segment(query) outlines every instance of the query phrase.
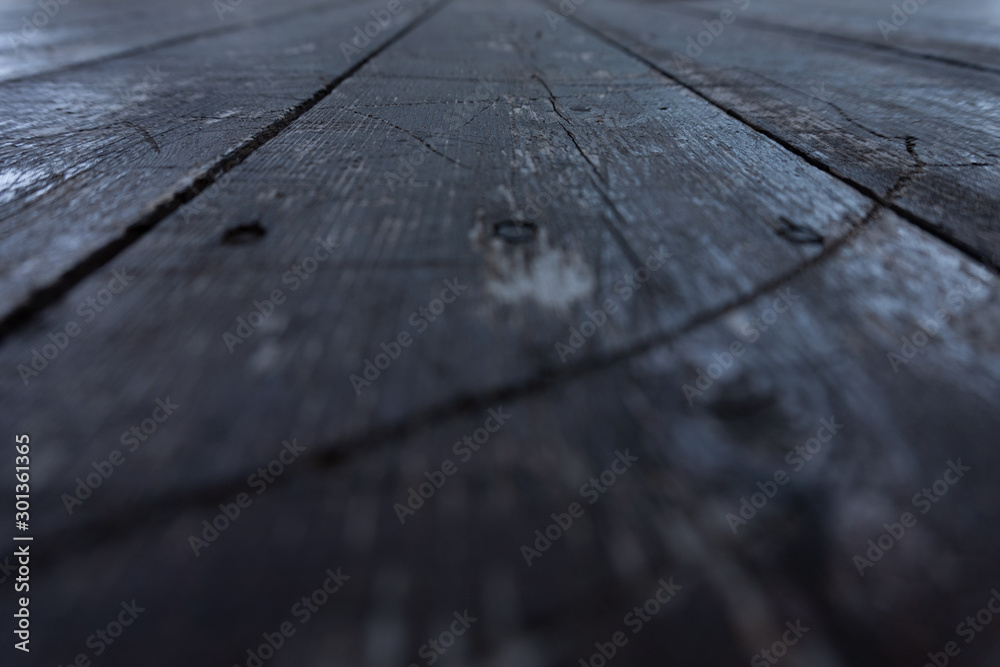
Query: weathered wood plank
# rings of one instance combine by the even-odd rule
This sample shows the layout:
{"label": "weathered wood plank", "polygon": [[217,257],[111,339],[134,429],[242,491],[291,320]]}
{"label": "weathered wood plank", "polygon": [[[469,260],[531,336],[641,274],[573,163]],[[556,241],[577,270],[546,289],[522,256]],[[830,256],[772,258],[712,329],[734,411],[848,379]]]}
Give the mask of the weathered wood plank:
{"label": "weathered wood plank", "polygon": [[[135,460],[127,477],[86,504],[94,517],[128,499],[194,488],[253,466],[295,425],[316,446],[336,451],[369,433],[446,410],[465,397],[510,390],[550,372],[586,368],[592,359],[689,323],[753,295],[823,254],[874,208],[870,201],[630,58],[583,33],[564,31],[536,36],[537,8],[504,9],[508,28],[496,33],[501,13],[474,7],[449,9],[373,61],[232,172],[230,181],[201,195],[211,205],[197,216],[182,208],[106,267],[129,266],[138,277],[59,357],[37,377],[24,372],[49,332],[77,319],[76,306],[110,278],[101,270],[5,344],[3,390],[13,407],[10,428],[30,429],[51,444],[51,484],[60,489],[119,439],[123,426],[147,416],[159,396],[188,405],[158,438],[162,459]],[[524,209],[561,176],[564,184],[536,214],[537,238],[514,246],[494,237],[494,224],[528,215]],[[369,385],[355,379],[403,332],[414,342]],[[610,299],[613,310],[599,334],[577,351],[574,331]],[[277,288],[283,300],[259,330],[237,328]],[[223,243],[229,229],[261,229],[245,244]],[[56,493],[48,506],[55,527],[68,518]],[[403,183],[389,175],[410,157],[419,162]],[[456,283],[461,294],[452,305],[428,305]],[[317,246],[318,237],[339,243],[328,260]],[[634,273],[662,248],[672,256],[649,263],[656,270]],[[307,278],[290,272],[307,258],[314,263]],[[239,399],[233,395],[233,383],[254,387]],[[471,49],[478,55],[474,66],[456,56]],[[446,127],[456,111],[462,115],[453,132]],[[419,307],[445,310],[422,316]]]}
{"label": "weathered wood plank", "polygon": [[718,38],[704,39],[708,47],[690,44],[706,29],[701,19],[664,7],[656,12],[629,4],[595,5],[584,5],[573,15],[652,63],[724,109],[876,197],[891,203],[898,213],[954,242],[994,266],[1000,264],[1000,205],[996,202],[1000,186],[1000,121],[996,75],[868,49],[768,31],[742,20],[738,7]]}
{"label": "weathered wood plank", "polygon": [[880,49],[888,49],[922,58],[931,58],[954,64],[1000,73],[1000,40],[997,29],[1000,25],[1000,14],[987,4],[973,0],[962,0],[945,4],[919,1],[907,2],[873,3],[862,0],[816,0],[807,4],[790,0],[754,0],[748,4],[742,0],[711,0],[707,2],[685,2],[671,3],[670,10],[693,11],[716,18],[722,9],[746,5],[745,13],[746,21],[771,30],[791,29],[818,39],[831,38],[852,40]]}
{"label": "weathered wood plank", "polygon": [[[100,624],[133,598],[145,611],[103,657],[110,664],[247,664],[246,651],[293,617],[292,606],[339,566],[353,578],[268,663],[402,665],[422,662],[419,648],[466,608],[480,620],[440,661],[446,665],[577,665],[623,626],[623,615],[654,594],[657,578],[675,576],[682,593],[617,655],[621,664],[743,664],[781,635],[784,622],[802,618],[810,633],[781,660],[788,666],[905,667],[956,639],[955,624],[982,607],[998,579],[995,488],[1000,391],[1000,288],[996,274],[606,43],[565,24],[552,32],[538,7],[454,3],[381,54],[203,193],[19,328],[0,346],[0,431],[32,434],[37,566],[33,601],[40,658],[66,665]],[[521,551],[623,448],[640,459],[529,569]],[[880,535],[957,458],[973,468],[861,579],[852,558]],[[255,490],[247,476],[276,457],[291,437],[307,450],[197,558],[188,538],[240,492]],[[512,416],[404,526],[393,509],[500,406]],[[735,537],[726,518],[818,430],[825,418],[844,425]],[[347,379],[401,332],[415,339],[358,397]],[[117,448],[124,463],[67,517],[61,498]],[[619,307],[564,365],[555,347],[609,298]],[[230,355],[222,336],[277,287],[285,297]],[[673,256],[627,301],[615,285],[661,243]],[[76,308],[104,287],[120,264],[136,276],[88,321]],[[448,279],[469,286],[422,330],[409,315],[439,295]],[[995,664],[1000,640],[988,631],[961,651],[968,664]],[[16,368],[49,342],[65,346],[25,387]],[[891,194],[920,179],[900,161],[883,175]],[[181,406],[160,424],[151,419],[167,395]],[[128,429],[156,428],[130,453]],[[76,338],[59,338],[69,320],[81,325]],[[8,579],[0,594],[5,609],[13,595]],[[555,182],[549,205],[537,197]]]}
{"label": "weathered wood plank", "polygon": [[[786,620],[801,619],[810,632],[782,660],[789,665],[904,667],[955,639],[954,625],[983,605],[998,577],[997,538],[981,530],[997,520],[994,485],[1000,352],[992,335],[1000,321],[1000,289],[995,275],[890,213],[828,258],[785,284],[798,299],[752,343],[741,326],[771,309],[776,295],[767,294],[676,338],[570,381],[502,401],[508,420],[463,462],[453,445],[483,426],[492,403],[477,404],[399,441],[390,437],[323,471],[311,451],[293,464],[196,558],[187,539],[247,484],[161,508],[142,529],[105,544],[87,532],[49,557],[40,595],[62,604],[41,606],[45,628],[61,628],[67,644],[46,635],[42,646],[73,646],[93,631],[92,616],[133,597],[151,611],[114,650],[123,660],[158,645],[151,665],[191,661],[195,650],[217,662],[245,662],[246,650],[290,617],[294,602],[320,585],[329,566],[355,577],[280,650],[276,665],[321,663],[335,653],[345,664],[391,665],[422,661],[413,657],[454,611],[468,610],[480,620],[447,658],[459,664],[575,664],[621,628],[625,613],[654,594],[657,578],[673,576],[684,589],[618,656],[629,664],[649,664],[666,654],[682,663],[737,664],[772,644]],[[852,559],[907,509],[919,522],[861,578]],[[584,515],[528,567],[520,548],[576,500],[585,506]],[[791,479],[734,537],[726,517],[779,470]],[[394,508],[448,458],[458,469],[402,526]],[[681,389],[736,340],[746,349],[690,407]],[[897,374],[886,359],[939,309],[951,317]],[[925,515],[910,500],[958,459],[972,469]],[[625,449],[638,460],[590,505],[579,490]],[[822,419],[842,426],[797,472],[786,455],[822,433]],[[984,634],[962,652],[972,664],[987,664],[1000,653],[996,634]]]}
{"label": "weathered wood plank", "polygon": [[383,3],[373,1],[356,6],[331,8],[324,13],[293,17],[196,42],[157,49],[131,57],[19,82],[2,84],[6,114],[1,121],[0,158],[3,190],[0,196],[0,315],[7,316],[27,303],[30,296],[60,283],[72,285],[78,278],[73,269],[102,262],[207,185],[310,106],[340,78],[425,12],[432,2],[409,2],[364,49],[345,54],[340,45],[371,19],[370,10],[384,11]]}
{"label": "weathered wood plank", "polygon": [[279,4],[265,0],[227,0],[216,3],[211,0],[147,0],[137,3],[126,0],[54,0],[11,0],[0,9],[0,81],[22,79],[55,70],[78,66],[95,60],[113,58],[158,46],[192,40],[202,36],[221,33],[251,24],[275,20],[287,14],[319,9],[328,3],[318,3],[314,0],[287,0]]}

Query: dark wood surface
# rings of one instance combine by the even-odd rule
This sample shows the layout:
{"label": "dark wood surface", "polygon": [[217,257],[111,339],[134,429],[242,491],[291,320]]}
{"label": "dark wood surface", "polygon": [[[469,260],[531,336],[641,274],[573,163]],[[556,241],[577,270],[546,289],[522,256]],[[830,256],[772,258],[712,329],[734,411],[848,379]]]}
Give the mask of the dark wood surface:
{"label": "dark wood surface", "polygon": [[[745,665],[798,621],[810,629],[780,660],[788,666],[918,666],[956,640],[955,665],[992,666],[1000,656],[999,622],[965,642],[955,626],[984,607],[1000,581],[997,544],[1000,407],[1000,201],[995,13],[973,3],[923,6],[886,41],[876,26],[889,7],[781,1],[638,3],[586,0],[571,12],[546,3],[413,2],[350,59],[340,46],[387,3],[244,2],[220,19],[210,3],[67,5],[21,54],[0,53],[0,367],[3,437],[28,432],[32,445],[32,654],[9,664],[71,664],[77,654],[112,665],[247,665],[247,652],[289,620],[297,628],[266,665],[424,665],[421,647],[465,610],[478,619],[437,665],[578,665],[621,629],[629,639],[609,663]],[[133,598],[145,610],[100,657],[86,640]],[[906,511],[917,523],[860,577],[855,559]],[[584,514],[528,566],[522,549],[575,501]],[[306,624],[291,609],[338,568],[351,577]],[[622,619],[670,579],[683,588],[635,635]],[[243,492],[252,499],[216,540],[193,548],[190,539]],[[788,476],[767,504],[734,533],[731,514],[779,472]],[[457,471],[401,523],[400,504],[449,459]],[[959,461],[969,469],[925,515],[913,499]],[[636,459],[591,506],[580,488],[627,452]],[[695,59],[674,58],[725,8],[735,17]],[[66,504],[78,483],[118,451],[123,462],[81,503]],[[477,452],[454,446],[484,426],[491,410],[511,415]],[[156,413],[158,401],[180,405],[141,443],[126,433]],[[364,367],[404,334],[410,343],[366,385]],[[834,423],[837,431],[799,470],[788,456]],[[55,338],[66,346],[33,375],[32,356]],[[284,452],[281,474],[265,486],[254,473]],[[12,581],[0,572],[1,604],[14,608]],[[239,324],[258,306],[269,314],[257,328]],[[19,20],[28,4],[2,10],[4,24]],[[419,312],[453,295],[438,316]],[[13,443],[1,474],[13,477]],[[150,70],[167,75],[142,87]]]}

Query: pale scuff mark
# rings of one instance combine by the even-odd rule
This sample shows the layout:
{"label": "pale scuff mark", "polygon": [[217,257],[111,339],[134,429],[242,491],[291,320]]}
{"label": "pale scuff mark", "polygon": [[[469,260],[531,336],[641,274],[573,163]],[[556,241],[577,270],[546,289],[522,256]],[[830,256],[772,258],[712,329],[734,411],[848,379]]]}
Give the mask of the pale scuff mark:
{"label": "pale scuff mark", "polygon": [[19,192],[47,179],[49,175],[45,170],[39,169],[22,169],[12,168],[0,171],[0,203],[6,203],[13,200],[17,196]]}
{"label": "pale scuff mark", "polygon": [[534,245],[523,248],[512,248],[499,239],[491,239],[488,245],[488,274],[486,278],[486,292],[498,301],[512,305],[532,301],[540,306],[564,312],[574,303],[591,295],[596,285],[594,273],[582,255],[575,250],[550,247],[543,229]]}

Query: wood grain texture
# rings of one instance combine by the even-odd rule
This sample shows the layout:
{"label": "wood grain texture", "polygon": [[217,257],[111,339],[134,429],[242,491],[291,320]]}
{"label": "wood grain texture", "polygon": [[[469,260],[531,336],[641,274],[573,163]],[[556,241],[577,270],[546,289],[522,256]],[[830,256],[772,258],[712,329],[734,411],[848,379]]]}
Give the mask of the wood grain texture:
{"label": "wood grain texture", "polygon": [[[875,208],[873,203],[635,61],[581,32],[550,33],[545,50],[533,47],[537,11],[529,7],[504,11],[508,32],[495,33],[501,14],[458,8],[427,24],[368,65],[208,191],[203,212],[180,209],[106,268],[132,267],[136,279],[41,376],[21,378],[16,371],[53,328],[62,327],[109,275],[99,272],[16,336],[1,354],[11,372],[3,378],[21,429],[33,428],[60,453],[55,483],[118,439],[123,423],[147,413],[160,394],[201,406],[183,413],[159,441],[164,459],[135,464],[127,483],[109,489],[87,505],[96,516],[138,494],[148,497],[193,489],[253,467],[294,426],[310,431],[310,440],[331,451],[358,445],[373,431],[396,428],[429,413],[446,413],[460,400],[517,389],[551,373],[564,373],[752,297],[825,253]],[[537,240],[514,247],[493,237],[494,224],[526,215],[523,209],[560,176],[566,184],[537,215]],[[610,298],[620,309],[587,346],[564,354],[555,347]],[[226,343],[244,317],[277,288],[288,298],[246,343]],[[370,387],[351,381],[403,331],[415,341]],[[306,278],[287,273],[316,249],[318,237],[341,244]],[[437,318],[415,315],[447,288],[446,280],[461,285],[461,295]],[[634,291],[625,281],[662,247],[670,256]],[[244,245],[223,243],[227,230],[257,222],[267,233]],[[389,175],[414,153],[423,161],[402,185]],[[67,419],[50,423],[28,409],[42,398]],[[479,48],[478,69],[470,70],[455,54]],[[86,394],[116,410],[96,409],[77,400],[83,386]],[[233,381],[257,387],[242,400],[233,400]],[[52,497],[53,521],[65,522],[63,503]],[[582,81],[595,70],[608,72],[605,84]],[[478,78],[494,83],[497,90],[477,94]],[[774,177],[790,184],[783,190],[768,190]],[[86,446],[77,441],[80,430],[94,434]],[[217,445],[208,454],[201,444],[208,438]],[[392,100],[383,97],[387,80],[392,82]]]}
{"label": "wood grain texture", "polygon": [[0,314],[7,316],[62,280],[70,286],[76,281],[73,268],[100,264],[224,173],[328,92],[336,80],[372,54],[429,7],[431,3],[412,2],[363,49],[347,57],[339,45],[354,36],[354,28],[371,20],[370,11],[385,8],[375,1],[363,5],[329,9],[323,13],[285,17],[266,24],[69,71],[2,85],[6,110],[0,147],[4,190],[0,198],[0,275],[5,283],[0,294]]}
{"label": "wood grain texture", "polygon": [[706,29],[701,18],[660,6],[655,10],[627,4],[594,3],[582,6],[571,18],[580,19],[749,124],[850,183],[892,205],[897,212],[996,266],[1000,257],[997,194],[1000,190],[998,166],[996,75],[892,53],[827,42],[804,35],[782,34],[743,20],[737,5],[732,23],[704,47],[692,43]]}
{"label": "wood grain texture", "polygon": [[[45,622],[81,638],[91,631],[85,611],[114,608],[120,598],[142,600],[150,614],[116,650],[123,659],[162,645],[149,664],[235,662],[290,615],[296,601],[322,584],[326,568],[341,566],[353,579],[280,651],[276,665],[321,663],[334,655],[345,664],[406,665],[457,609],[482,619],[447,659],[456,664],[573,665],[621,627],[624,614],[653,595],[660,577],[671,577],[685,588],[619,656],[631,664],[651,664],[666,652],[682,661],[736,665],[770,644],[788,619],[802,619],[810,634],[784,658],[787,665],[908,665],[953,638],[954,624],[985,601],[997,577],[996,538],[980,530],[995,521],[996,389],[1000,375],[1000,352],[992,335],[1000,315],[996,277],[889,213],[833,256],[786,283],[800,300],[752,345],[740,332],[739,322],[773,306],[770,293],[669,342],[567,382],[465,409],[404,439],[387,438],[329,467],[305,458],[295,463],[197,558],[187,538],[247,483],[152,512],[139,533],[103,542],[91,532],[71,542],[74,557],[59,556],[44,580],[42,594],[65,601]],[[911,496],[934,481],[956,457],[973,469],[862,579],[851,559],[911,506]],[[617,448],[639,459],[543,556],[527,567],[519,548],[580,496],[580,486],[609,466]],[[897,374],[885,359],[925,316],[944,307],[956,316]],[[793,479],[735,538],[724,517],[779,469]],[[747,351],[693,407],[680,389],[735,339],[747,343]],[[448,458],[460,469],[402,526],[393,507]],[[466,463],[456,456],[452,445],[482,426],[491,406],[511,417]],[[800,472],[793,473],[785,454],[815,436],[823,418],[844,426]],[[988,664],[1000,651],[998,637],[990,632],[965,651],[972,664]],[[961,310],[948,302],[948,294],[975,281],[981,285]],[[886,292],[908,295],[907,308],[886,308]],[[65,581],[90,581],[66,592]]]}
{"label": "wood grain texture", "polygon": [[[909,667],[956,639],[956,624],[982,608],[1000,582],[996,436],[1000,422],[1000,281],[988,260],[997,203],[992,74],[855,42],[846,12],[826,30],[845,39],[811,41],[763,26],[782,5],[761,3],[758,25],[734,23],[693,63],[672,71],[672,52],[701,21],[698,9],[589,1],[555,26],[542,3],[459,0],[415,7],[361,67],[342,67],[340,36],[380,3],[299,15],[2,85],[14,135],[0,151],[16,173],[72,171],[72,178],[39,184],[14,179],[0,229],[0,284],[9,312],[35,289],[53,295],[0,331],[0,432],[32,434],[34,659],[69,665],[95,631],[132,599],[145,611],[93,664],[238,665],[286,620],[296,629],[266,665],[427,665],[427,646],[465,610],[477,620],[435,664],[492,667],[577,667],[622,629],[628,636],[615,665],[746,664],[799,620],[810,630],[780,661],[790,667]],[[181,73],[125,110],[105,108],[111,77],[166,59]],[[908,510],[917,523],[860,576],[855,558]],[[575,501],[584,514],[528,566],[522,550]],[[993,665],[1000,656],[1000,623],[961,646],[961,665]],[[654,596],[662,577],[683,587],[636,635],[624,616]],[[351,578],[305,624],[294,606],[339,568]],[[242,492],[252,501],[196,554],[190,541]],[[413,490],[432,481],[446,459],[458,469],[403,523],[398,512]],[[124,462],[68,514],[66,499],[116,451]],[[781,471],[788,479],[744,526],[729,518]],[[922,514],[915,498],[959,462],[970,468]],[[621,453],[636,457],[603,493],[585,493]],[[87,121],[65,120],[61,89],[96,91],[71,109]],[[476,451],[466,442],[500,413],[511,415]],[[351,382],[384,353],[387,364],[369,384]],[[0,577],[0,608],[14,606],[12,580]],[[58,353],[34,374],[23,372],[45,348]],[[13,555],[0,549],[0,575]],[[651,255],[661,264],[636,274]]]}
{"label": "wood grain texture", "polygon": [[149,0],[139,3],[122,0],[56,0],[55,5],[45,1],[17,0],[5,3],[0,12],[0,81],[28,78],[46,72],[81,66],[93,61],[124,56],[167,45],[192,41],[201,36],[224,33],[252,24],[276,20],[285,15],[317,10],[330,3],[318,3],[314,0],[290,0],[280,4],[263,0],[239,0],[218,5],[212,0],[187,0],[179,1]]}
{"label": "wood grain texture", "polygon": [[[914,1],[903,8],[903,2],[873,3],[862,0],[848,0],[841,2],[822,0],[805,4],[791,0],[752,0],[745,9],[746,21],[775,30],[789,29],[818,39],[847,40],[864,44],[871,48],[895,51],[913,56],[999,73],[1000,42],[997,29],[1000,25],[1000,14],[992,4],[971,0],[962,0],[946,4]],[[671,3],[671,9],[717,15],[724,8],[745,5],[744,1],[717,0],[708,2],[685,2]]]}

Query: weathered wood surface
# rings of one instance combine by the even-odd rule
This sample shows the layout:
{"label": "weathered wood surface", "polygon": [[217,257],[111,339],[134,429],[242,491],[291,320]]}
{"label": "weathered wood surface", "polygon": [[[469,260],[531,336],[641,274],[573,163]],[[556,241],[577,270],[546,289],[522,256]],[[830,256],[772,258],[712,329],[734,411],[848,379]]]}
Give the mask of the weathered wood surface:
{"label": "weathered wood surface", "polygon": [[[1000,291],[988,254],[998,195],[995,166],[975,167],[972,183],[930,167],[914,172],[912,136],[921,155],[993,150],[991,74],[908,54],[801,39],[737,22],[683,74],[663,58],[698,20],[681,7],[589,2],[553,29],[544,4],[456,1],[435,6],[357,70],[338,81],[340,30],[372,7],[312,14],[199,39],[198,56],[177,62],[190,82],[166,96],[184,105],[188,89],[229,104],[236,81],[270,80],[283,87],[276,114],[308,96],[310,77],[329,88],[215,178],[87,265],[76,264],[184,187],[175,177],[146,187],[110,143],[95,154],[75,140],[18,156],[43,171],[58,154],[118,175],[111,191],[94,179],[80,184],[95,233],[73,223],[75,188],[25,198],[0,249],[4,301],[11,313],[0,349],[2,432],[32,434],[36,641],[44,660],[68,665],[103,619],[133,597],[146,610],[102,658],[110,664],[238,664],[285,620],[298,629],[268,664],[426,665],[419,648],[465,609],[480,620],[438,662],[445,665],[577,665],[624,626],[622,617],[671,577],[684,588],[614,659],[623,664],[747,664],[798,619],[811,629],[781,660],[786,665],[913,666],[956,638],[955,625],[984,606],[1000,579],[995,531],[1000,385]],[[853,559],[907,510],[918,523],[861,578]],[[529,567],[520,550],[575,500],[585,515]],[[395,507],[448,458],[458,473],[401,526]],[[726,517],[779,470],[790,482],[735,536]],[[308,624],[299,624],[290,609],[340,566],[351,578]],[[208,165],[267,120],[177,148],[187,161]],[[62,497],[117,448],[126,461],[69,516]],[[188,540],[242,491],[254,501],[197,557]],[[592,506],[581,500],[580,488],[626,449],[638,459]],[[350,379],[403,331],[414,340],[359,396]],[[259,496],[247,478],[293,440],[306,450]],[[925,516],[911,502],[957,460],[972,468]],[[16,371],[72,320],[82,329],[36,377]],[[1000,658],[998,623],[965,645],[955,664],[988,665]],[[181,406],[133,453],[122,436],[167,398]],[[467,462],[452,447],[482,426],[492,408],[512,416]],[[135,278],[89,321],[77,310],[122,268]],[[284,298],[244,342],[223,338],[276,288]],[[785,456],[818,433],[824,419],[844,426],[797,472]],[[617,308],[578,350],[558,349],[609,299]],[[410,317],[441,294],[448,281],[462,285],[460,295],[422,329]],[[821,59],[824,107],[807,104],[793,86]],[[68,82],[142,62],[151,52],[79,67],[60,75]],[[191,124],[158,100],[145,109],[182,142]],[[620,283],[653,254],[670,255],[628,299]],[[736,342],[741,350],[707,387],[698,381]],[[52,233],[90,245],[65,251],[32,240]],[[969,200],[937,225],[941,197]],[[893,83],[851,91],[844,68],[856,77]],[[935,91],[933,114],[911,97],[917,88]],[[884,141],[847,120],[861,109]],[[212,58],[244,68],[208,72],[197,63]],[[924,344],[916,335],[939,312],[943,320]],[[13,605],[10,579],[0,583],[3,608]],[[0,89],[37,95],[21,80]],[[317,46],[278,59],[294,43]],[[243,106],[268,105],[256,89]],[[811,145],[818,122],[829,144]],[[53,287],[49,301],[26,296]]]}
{"label": "weathered wood surface", "polygon": [[2,85],[5,109],[0,154],[4,192],[0,200],[0,275],[6,283],[0,302],[0,317],[24,316],[15,310],[27,302],[28,312],[58,296],[81,277],[78,267],[97,267],[206,186],[224,176],[229,169],[320,99],[339,78],[363,62],[426,10],[430,3],[412,2],[361,50],[345,54],[339,45],[351,39],[355,27],[371,20],[370,11],[381,7],[377,1],[329,7],[324,12],[292,13],[240,31],[229,31],[215,38],[159,47],[127,57]]}
{"label": "weathered wood surface", "polygon": [[329,4],[310,0],[287,0],[279,4],[257,0],[215,1],[193,0],[148,0],[138,3],[127,0],[103,0],[99,2],[82,2],[78,0],[55,0],[55,4],[46,0],[18,0],[4,3],[0,11],[0,22],[4,30],[0,44],[0,80],[22,79],[45,72],[70,68],[98,60],[118,57],[172,44],[190,42],[202,36],[221,34],[250,24],[273,21],[285,15],[320,10]]}
{"label": "weathered wood surface", "polygon": [[1000,73],[1000,13],[986,3],[975,0],[960,0],[946,4],[920,1],[906,2],[873,3],[866,0],[823,0],[806,4],[792,0],[754,0],[750,1],[713,0],[708,2],[671,2],[670,9],[716,15],[723,9],[746,5],[745,15],[749,23],[773,30],[789,29],[814,39],[848,40],[863,43],[872,48],[890,50],[957,65]]}
{"label": "weathered wood surface", "polygon": [[706,29],[703,18],[661,6],[655,12],[638,5],[594,2],[583,6],[569,18],[581,20],[742,120],[887,204],[899,213],[996,266],[1000,261],[1000,212],[995,197],[1000,185],[997,157],[1000,153],[1000,116],[998,112],[998,75],[895,53],[813,39],[809,34],[777,33],[756,22],[742,20],[741,3],[732,3],[729,26],[717,21],[718,38],[706,32],[705,47],[694,43]]}
{"label": "weathered wood surface", "polygon": [[[633,60],[584,33],[551,32],[544,50],[521,40],[537,22],[537,8],[522,9],[513,28],[498,33],[495,15],[455,10],[371,63],[229,175],[228,183],[203,193],[210,206],[200,213],[181,209],[106,268],[135,266],[136,281],[52,367],[36,378],[9,377],[15,400],[31,406],[43,395],[74,416],[71,432],[44,436],[83,456],[72,433],[82,425],[118,434],[122,415],[148,413],[153,391],[194,398],[206,409],[191,413],[186,430],[172,429],[172,467],[151,459],[118,493],[169,491],[240,472],[306,417],[329,448],[428,411],[446,411],[458,400],[532,382],[541,374],[575,368],[748,298],[817,257],[874,208],[871,202]],[[279,389],[305,377],[321,378],[324,389],[308,407],[296,393],[255,393],[227,434],[217,433],[219,415],[232,411],[232,377]],[[610,296],[622,301],[622,312],[592,344],[570,355],[560,355],[553,345]],[[559,180],[567,184],[537,215],[538,239],[528,246],[509,245],[493,236],[494,224],[528,215],[527,205]],[[223,336],[276,288],[290,297],[248,342],[228,345]],[[355,387],[349,379],[403,331],[417,340],[371,387]],[[114,413],[92,409],[71,393],[55,398],[48,387],[84,373],[96,396],[120,406]],[[468,287],[436,322],[410,323],[411,315],[441,293],[447,279]],[[671,256],[629,300],[614,287],[661,249]],[[317,238],[330,238],[341,246],[306,279],[286,275],[292,265],[313,254]],[[257,220],[267,233],[243,245],[222,243],[225,232]],[[69,297],[64,308],[48,310],[37,325],[43,332],[73,318],[77,300]],[[414,154],[424,161],[404,183],[389,175]],[[789,181],[785,190],[756,194],[755,184],[775,176]],[[482,44],[475,71],[454,56]],[[21,355],[40,329],[34,327],[8,349]],[[122,500],[110,489],[92,504],[119,508]],[[593,84],[587,75],[595,67],[607,71],[606,83]],[[201,443],[208,436],[220,445],[209,461]],[[154,381],[137,392],[127,378],[144,376]],[[107,447],[102,436],[89,444],[95,457]],[[409,223],[413,210],[426,210],[427,222]],[[694,201],[714,202],[712,219]],[[386,82],[393,82],[392,101],[384,98]],[[518,345],[503,345],[501,337],[515,336]],[[463,39],[447,39],[462,24]],[[62,503],[53,497],[54,512],[64,514]],[[109,355],[95,367],[93,355]],[[248,438],[265,450],[247,448]]]}

